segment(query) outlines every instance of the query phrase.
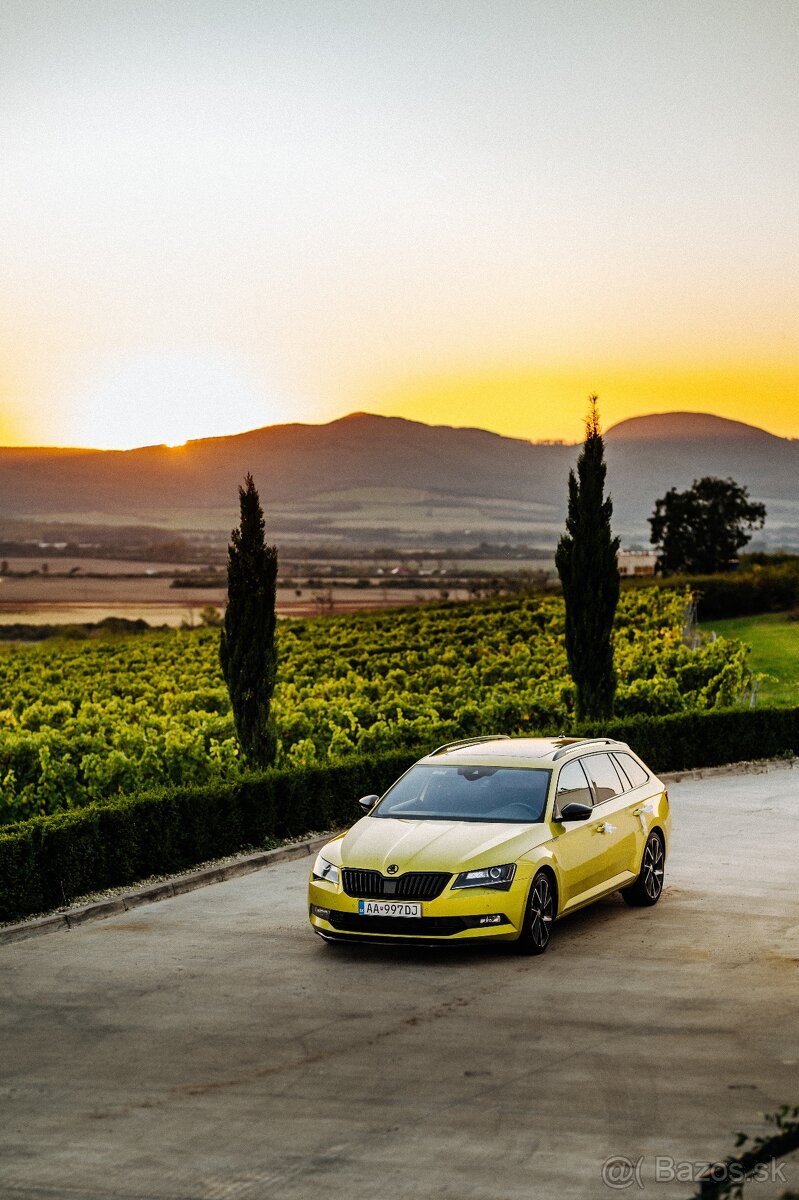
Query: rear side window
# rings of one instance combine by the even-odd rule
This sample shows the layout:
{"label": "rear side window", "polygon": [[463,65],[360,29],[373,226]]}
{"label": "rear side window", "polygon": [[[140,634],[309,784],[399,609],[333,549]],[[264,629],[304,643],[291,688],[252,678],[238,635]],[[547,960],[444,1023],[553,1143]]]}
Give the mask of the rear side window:
{"label": "rear side window", "polygon": [[558,780],[555,804],[555,811],[560,813],[567,804],[574,802],[592,806],[593,802],[593,796],[587,779],[579,760],[575,760],[564,765],[560,772]]}
{"label": "rear side window", "polygon": [[623,769],[624,773],[628,778],[632,787],[639,786],[647,781],[649,777],[647,773],[635,759],[630,754],[619,752],[613,755]]}
{"label": "rear side window", "polygon": [[599,804],[621,795],[624,789],[621,782],[619,773],[607,753],[601,753],[588,756],[582,761],[590,780],[594,784],[595,794],[595,803]]}

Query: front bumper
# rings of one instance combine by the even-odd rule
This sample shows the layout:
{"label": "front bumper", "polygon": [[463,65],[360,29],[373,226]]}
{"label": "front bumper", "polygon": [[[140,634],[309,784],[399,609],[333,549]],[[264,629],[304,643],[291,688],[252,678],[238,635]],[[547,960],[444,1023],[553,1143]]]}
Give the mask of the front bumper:
{"label": "front bumper", "polygon": [[399,942],[437,944],[482,940],[514,941],[518,938],[525,908],[529,881],[517,874],[510,889],[472,888],[451,890],[448,886],[436,900],[421,901],[422,917],[378,917],[358,914],[359,898],[348,896],[338,885],[311,879],[309,886],[309,920],[316,932],[328,940]]}

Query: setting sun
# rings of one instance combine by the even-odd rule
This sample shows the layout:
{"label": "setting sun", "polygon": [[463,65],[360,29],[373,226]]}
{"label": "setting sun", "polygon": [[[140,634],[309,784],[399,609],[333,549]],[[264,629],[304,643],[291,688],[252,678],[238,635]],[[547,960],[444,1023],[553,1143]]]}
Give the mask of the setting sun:
{"label": "setting sun", "polygon": [[189,440],[241,432],[274,422],[280,417],[277,408],[263,397],[254,383],[248,380],[244,366],[218,356],[195,353],[160,352],[126,359],[96,377],[86,389],[76,389],[71,403],[75,444],[100,448],[125,449],[155,444],[179,447]]}
{"label": "setting sun", "polygon": [[776,433],[799,436],[799,238],[794,214],[797,161],[794,13],[790,5],[499,4],[249,4],[69,4],[40,0],[4,6],[0,20],[3,157],[0,322],[0,438],[5,442],[126,447],[226,434],[274,423],[326,421],[358,409],[490,429],[531,439],[579,439],[585,394],[599,392],[605,425],[636,413],[684,408],[757,421]]}

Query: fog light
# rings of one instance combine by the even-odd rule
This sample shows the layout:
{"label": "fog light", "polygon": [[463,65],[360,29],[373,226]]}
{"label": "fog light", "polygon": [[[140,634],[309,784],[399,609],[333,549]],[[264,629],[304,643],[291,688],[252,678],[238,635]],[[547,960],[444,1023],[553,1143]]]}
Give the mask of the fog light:
{"label": "fog light", "polygon": [[331,913],[330,909],[321,907],[316,905],[310,905],[310,914],[324,920],[329,920]]}
{"label": "fog light", "polygon": [[478,923],[482,926],[496,925],[502,923],[503,919],[503,914],[491,914],[489,915],[481,916]]}

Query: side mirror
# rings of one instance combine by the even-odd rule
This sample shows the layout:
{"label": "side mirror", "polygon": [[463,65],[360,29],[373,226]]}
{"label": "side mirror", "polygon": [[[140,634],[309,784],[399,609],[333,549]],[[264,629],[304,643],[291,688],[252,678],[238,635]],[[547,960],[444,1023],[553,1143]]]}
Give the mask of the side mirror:
{"label": "side mirror", "polygon": [[365,796],[358,800],[358,803],[365,813],[369,813],[379,799],[377,794]]}
{"label": "side mirror", "polygon": [[561,811],[560,816],[555,818],[561,822],[574,821],[582,821],[591,817],[593,811],[591,806],[576,802],[569,802]]}

